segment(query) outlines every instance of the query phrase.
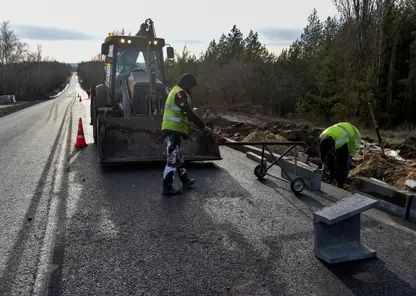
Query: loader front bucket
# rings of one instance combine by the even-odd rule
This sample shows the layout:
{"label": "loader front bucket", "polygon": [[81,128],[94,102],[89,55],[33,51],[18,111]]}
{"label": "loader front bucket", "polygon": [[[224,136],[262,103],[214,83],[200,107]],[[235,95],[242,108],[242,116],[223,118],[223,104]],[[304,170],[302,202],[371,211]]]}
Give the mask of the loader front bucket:
{"label": "loader front bucket", "polygon": [[[98,117],[98,148],[99,160],[101,164],[119,163],[126,162],[147,162],[166,161],[166,155],[167,149],[165,140],[160,129],[161,125],[161,118],[157,117],[150,118],[146,117],[132,117],[128,118],[120,117]],[[222,159],[217,141],[210,135],[206,135],[197,131],[192,131],[188,139],[182,143],[182,150],[184,154],[185,161],[210,161]]]}

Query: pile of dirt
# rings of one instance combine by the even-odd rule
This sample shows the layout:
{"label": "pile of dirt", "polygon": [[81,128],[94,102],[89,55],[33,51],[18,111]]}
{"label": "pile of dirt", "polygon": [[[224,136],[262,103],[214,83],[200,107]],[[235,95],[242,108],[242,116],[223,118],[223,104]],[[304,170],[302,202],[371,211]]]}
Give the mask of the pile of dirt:
{"label": "pile of dirt", "polygon": [[[236,115],[230,116],[215,114],[209,110],[203,110],[205,118],[209,117],[215,129],[219,134],[237,141],[242,141],[246,142],[255,141],[268,141],[272,142],[287,141],[302,141],[307,143],[307,148],[304,152],[309,156],[309,162],[320,165],[319,148],[319,135],[324,129],[299,124],[282,121],[283,122],[253,118],[247,118],[247,120]],[[379,149],[371,148],[367,149],[365,156],[361,155],[357,160],[359,164],[351,170],[350,177],[361,176],[374,178],[385,182],[395,187],[404,189],[406,179],[416,179],[416,137],[410,137],[400,144],[392,145],[391,149],[400,150],[399,156],[409,160],[403,161],[390,156],[383,157]],[[287,146],[268,146],[275,153],[281,154],[290,147]],[[364,135],[363,140],[367,139]]]}
{"label": "pile of dirt", "polygon": [[397,188],[405,189],[405,181],[408,179],[416,179],[416,160],[411,160],[401,161],[391,157],[383,157],[380,151],[376,150],[367,150],[364,156],[361,156],[357,159],[358,165],[350,171],[350,177],[357,177],[355,176],[371,177],[382,181]]}
{"label": "pile of dirt", "polygon": [[[233,140],[240,141],[299,141],[306,142],[308,147],[304,152],[311,157],[319,157],[319,147],[318,138],[323,129],[312,127],[312,128],[305,124],[301,125],[289,122],[267,121],[261,122],[252,118],[245,120],[239,116],[224,116],[210,113],[208,109],[198,108],[199,115],[203,115],[204,120],[211,123],[217,133],[222,136]],[[271,146],[273,152],[281,154],[290,147],[284,146]]]}
{"label": "pile of dirt", "polygon": [[396,150],[400,150],[399,155],[400,153],[400,156],[406,159],[416,159],[416,137],[409,137],[402,143],[394,146],[395,151]]}
{"label": "pile of dirt", "polygon": [[253,131],[257,129],[264,131],[267,130],[274,134],[279,134],[289,141],[303,141],[309,143],[317,142],[319,135],[323,130],[322,128],[310,127],[305,124],[299,124],[287,122],[271,121],[261,121],[254,118],[248,118],[240,116],[228,115],[224,116],[216,114],[209,113],[210,110],[198,109],[198,115],[202,115],[205,121],[212,123],[215,128],[225,133],[244,133],[248,136],[247,127]]}
{"label": "pile of dirt", "polygon": [[220,117],[213,121],[213,122],[215,130],[217,133],[225,137],[227,137],[237,141],[240,141],[247,137],[249,134],[258,129],[258,127],[254,125],[248,123],[238,122],[229,122],[228,120],[227,124],[221,125],[217,123],[222,119],[218,119],[222,117]]}
{"label": "pile of dirt", "polygon": [[[264,130],[256,130],[247,135],[243,140],[242,138],[242,142],[258,141],[277,142],[283,142],[288,140],[277,134],[275,134],[267,130],[263,131]],[[276,145],[272,145],[267,147],[273,152],[276,153],[281,154],[290,147],[288,146]]]}

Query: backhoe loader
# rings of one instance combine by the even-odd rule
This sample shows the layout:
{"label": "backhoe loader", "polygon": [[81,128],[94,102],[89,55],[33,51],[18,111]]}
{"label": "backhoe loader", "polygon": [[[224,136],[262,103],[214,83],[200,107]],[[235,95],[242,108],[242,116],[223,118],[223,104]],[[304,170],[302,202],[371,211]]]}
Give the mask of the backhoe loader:
{"label": "backhoe loader", "polygon": [[[98,155],[100,164],[131,162],[142,162],[165,161],[167,148],[161,130],[164,105],[170,90],[167,84],[165,63],[163,51],[165,39],[156,37],[152,19],[146,19],[135,36],[119,36],[109,33],[101,47],[101,53],[105,58],[105,78],[103,84],[95,86],[95,91],[91,91],[91,119],[94,141],[98,147]],[[196,130],[192,130],[190,136],[183,144],[183,149],[185,161],[210,161],[222,159],[217,141],[211,135],[207,135]],[[166,46],[167,64],[172,66],[174,55],[174,49],[170,46]]]}

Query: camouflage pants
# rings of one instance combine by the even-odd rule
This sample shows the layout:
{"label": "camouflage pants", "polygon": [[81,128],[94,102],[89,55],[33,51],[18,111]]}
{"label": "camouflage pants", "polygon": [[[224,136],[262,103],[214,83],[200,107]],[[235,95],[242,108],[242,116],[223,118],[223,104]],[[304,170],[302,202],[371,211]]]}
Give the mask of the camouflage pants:
{"label": "camouflage pants", "polygon": [[173,133],[173,134],[166,137],[167,147],[167,159],[166,164],[163,175],[163,178],[166,178],[167,175],[172,172],[176,172],[182,165],[183,167],[184,161],[183,154],[181,150],[181,146],[182,140],[180,135],[176,133]]}

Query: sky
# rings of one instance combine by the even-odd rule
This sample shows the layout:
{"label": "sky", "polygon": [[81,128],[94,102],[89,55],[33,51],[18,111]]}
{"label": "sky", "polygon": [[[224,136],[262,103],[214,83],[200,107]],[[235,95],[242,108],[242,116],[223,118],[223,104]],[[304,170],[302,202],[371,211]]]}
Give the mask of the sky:
{"label": "sky", "polygon": [[166,0],[152,1],[147,4],[141,0],[108,1],[108,7],[105,1],[89,0],[75,0],[62,2],[46,0],[21,0],[19,1],[9,1],[1,5],[0,14],[0,21],[9,21],[12,28],[16,34],[35,51],[37,44],[42,44],[42,54],[63,62],[77,62],[89,60],[100,52],[101,44],[110,31],[124,28],[126,32],[131,31],[133,35],[138,31],[141,23],[149,17],[153,20],[157,37],[162,38],[179,52],[186,46],[193,53],[198,54],[205,49],[212,39],[218,39],[222,33],[228,33],[235,24],[246,36],[251,29],[259,33],[260,40],[271,51],[278,54],[282,49],[287,47],[299,36],[307,22],[307,18],[315,7],[321,19],[336,15],[336,10],[331,0],[294,0],[290,1],[276,0],[261,0],[245,2],[233,0],[226,1],[216,0],[199,3],[194,0]]}

